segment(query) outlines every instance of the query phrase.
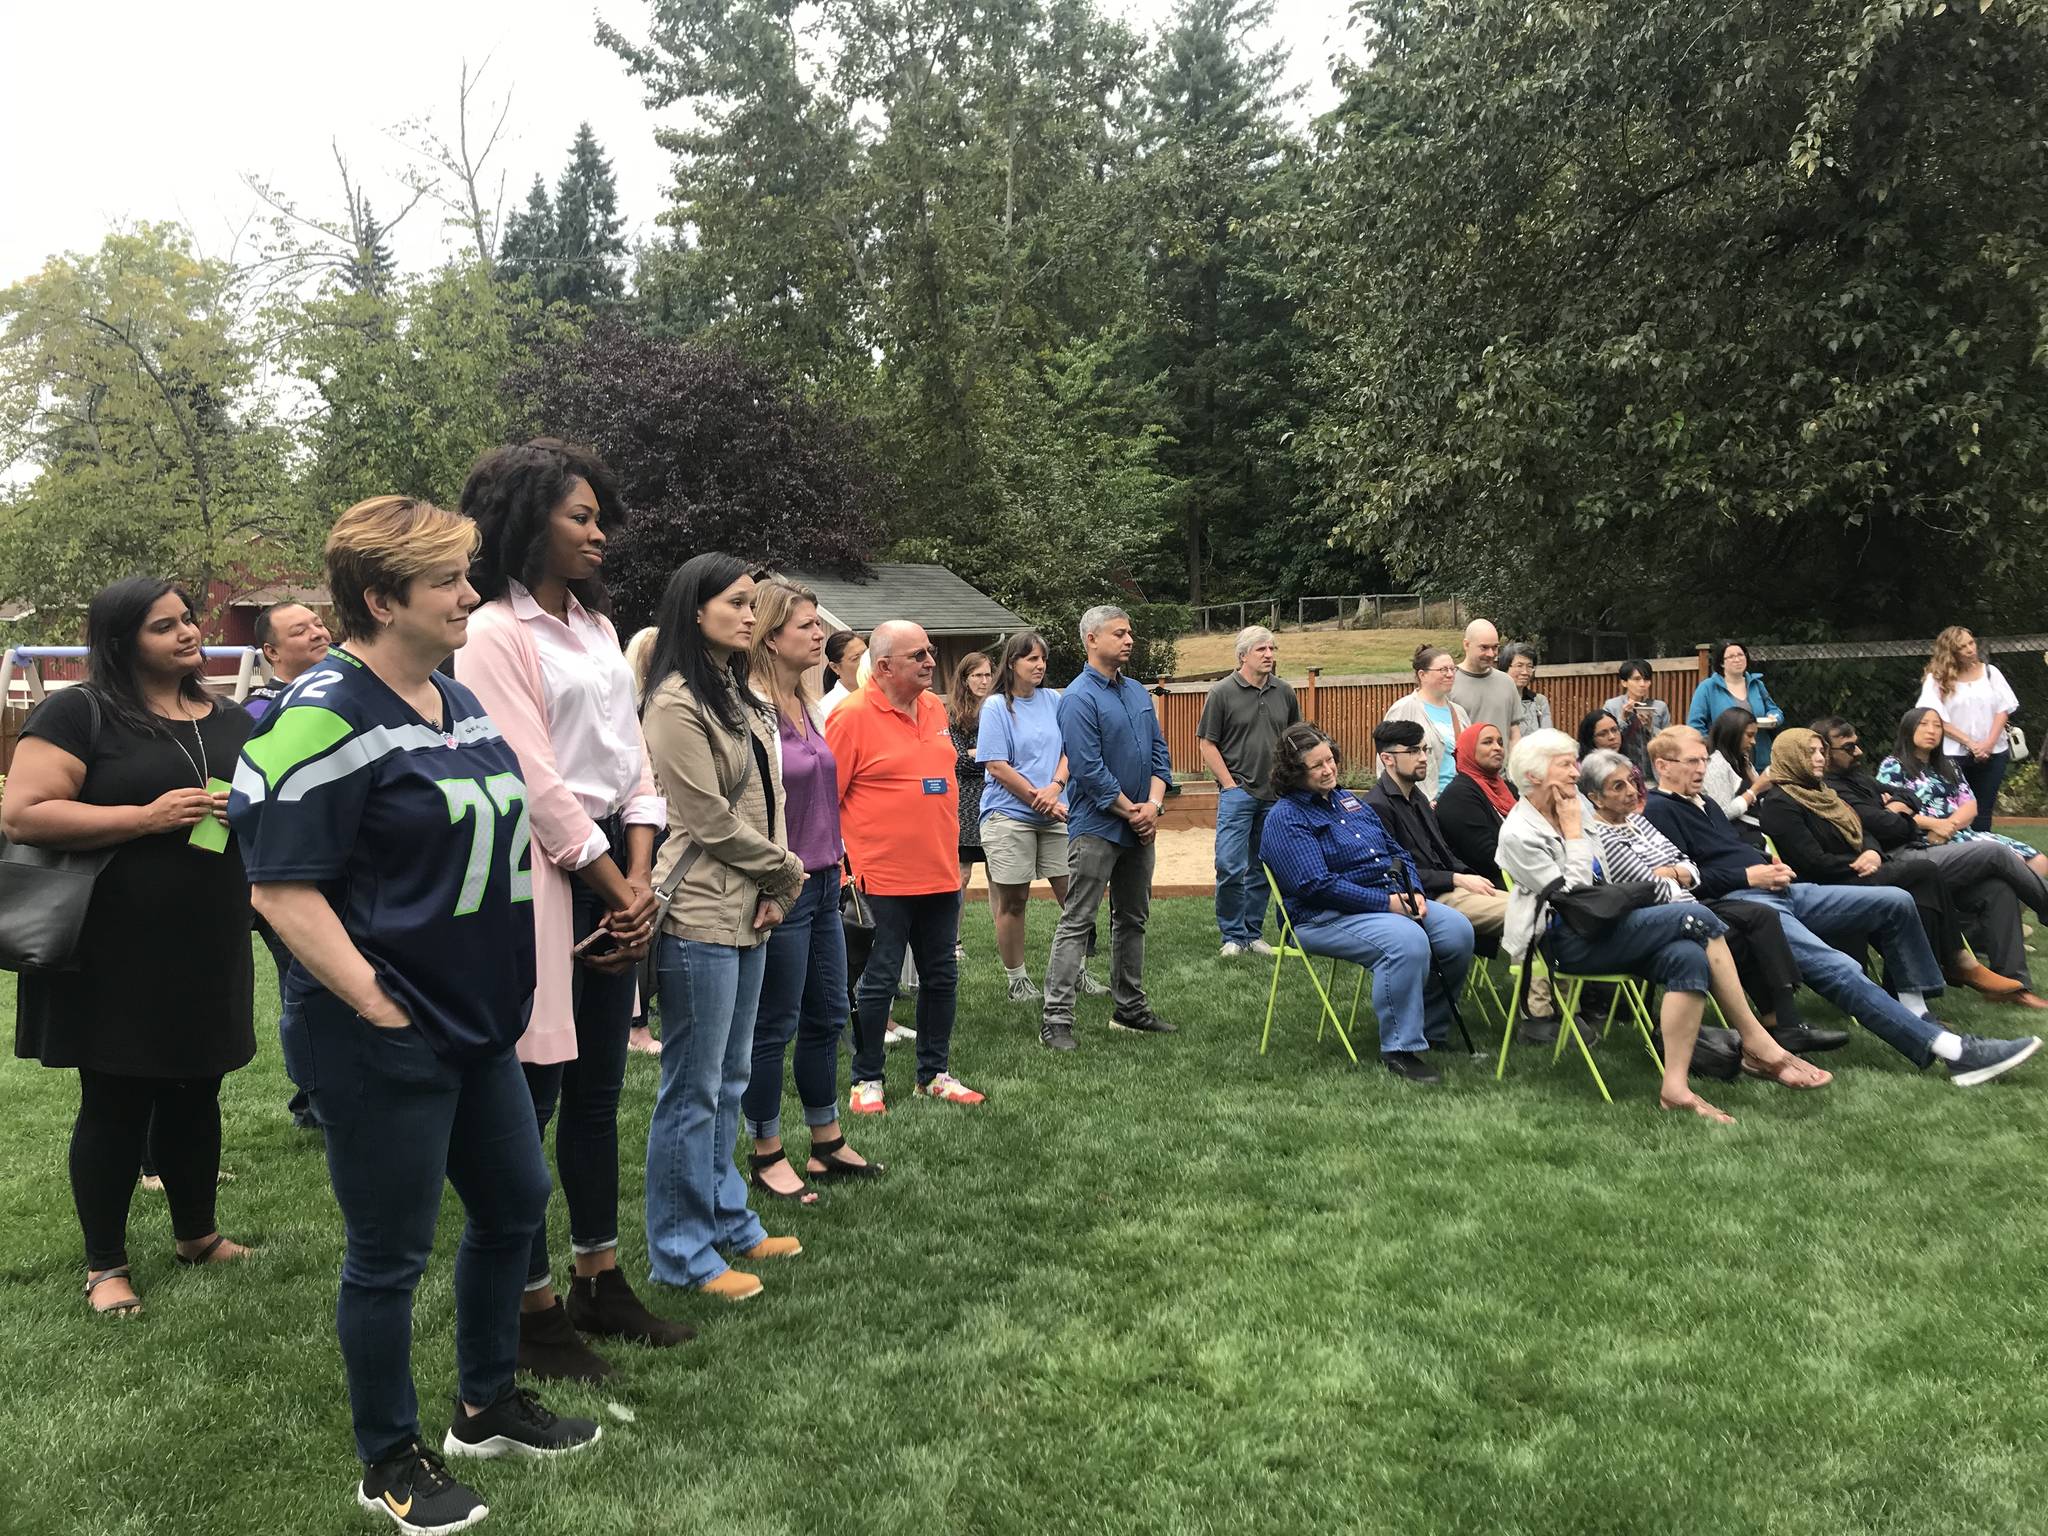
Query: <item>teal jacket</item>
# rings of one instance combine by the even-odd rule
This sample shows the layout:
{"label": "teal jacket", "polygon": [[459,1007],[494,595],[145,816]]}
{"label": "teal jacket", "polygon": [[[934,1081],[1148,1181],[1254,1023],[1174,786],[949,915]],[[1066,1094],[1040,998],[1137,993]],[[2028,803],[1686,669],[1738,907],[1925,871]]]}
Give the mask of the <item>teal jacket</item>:
{"label": "teal jacket", "polygon": [[[1779,715],[1782,728],[1782,710],[1769,693],[1759,672],[1745,673],[1749,700],[1746,706],[1734,697],[1720,674],[1716,673],[1703,680],[1695,690],[1687,714],[1687,724],[1705,736],[1710,733],[1713,723],[1730,707],[1747,707],[1760,721],[1770,715]],[[1760,728],[1753,751],[1753,762],[1758,771],[1768,767],[1771,760],[1771,744],[1776,730]]]}

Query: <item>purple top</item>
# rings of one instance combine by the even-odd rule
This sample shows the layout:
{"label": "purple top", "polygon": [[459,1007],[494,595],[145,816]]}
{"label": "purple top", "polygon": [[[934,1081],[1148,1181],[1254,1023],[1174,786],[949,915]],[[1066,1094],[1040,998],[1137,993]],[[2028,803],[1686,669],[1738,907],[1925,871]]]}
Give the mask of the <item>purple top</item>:
{"label": "purple top", "polygon": [[843,851],[840,829],[836,759],[813,719],[809,733],[800,737],[786,717],[778,715],[786,814],[787,846],[800,857],[807,873],[837,867]]}

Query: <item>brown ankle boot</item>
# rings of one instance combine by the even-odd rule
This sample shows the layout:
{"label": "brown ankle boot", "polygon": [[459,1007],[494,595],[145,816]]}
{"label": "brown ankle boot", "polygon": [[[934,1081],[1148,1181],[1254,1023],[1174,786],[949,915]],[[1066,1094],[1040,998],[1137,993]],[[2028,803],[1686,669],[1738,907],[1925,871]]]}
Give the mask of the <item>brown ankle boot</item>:
{"label": "brown ankle boot", "polygon": [[610,1377],[615,1369],[588,1347],[573,1326],[559,1298],[546,1310],[521,1312],[516,1369],[540,1378],[598,1382]]}
{"label": "brown ankle boot", "polygon": [[573,1279],[567,1306],[569,1320],[584,1334],[618,1337],[657,1346],[679,1345],[695,1337],[695,1330],[688,1325],[659,1317],[643,1305],[621,1272],[611,1268],[588,1277],[578,1276]]}

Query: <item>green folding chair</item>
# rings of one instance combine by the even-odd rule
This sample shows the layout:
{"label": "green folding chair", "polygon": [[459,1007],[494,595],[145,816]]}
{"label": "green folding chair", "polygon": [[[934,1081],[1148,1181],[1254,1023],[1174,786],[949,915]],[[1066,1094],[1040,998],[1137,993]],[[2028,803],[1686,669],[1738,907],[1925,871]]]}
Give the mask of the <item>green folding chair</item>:
{"label": "green folding chair", "polygon": [[[1566,973],[1555,968],[1537,951],[1534,960],[1551,979],[1553,999],[1559,1013],[1560,1029],[1553,1051],[1553,1064],[1560,1060],[1567,1041],[1575,1043],[1605,1103],[1613,1100],[1578,1024],[1580,998],[1587,983],[1607,985],[1614,989],[1604,1028],[1611,1031],[1622,1003],[1625,999],[1643,1044],[1660,1076],[1664,1067],[1657,1047],[1655,1024],[1648,1007],[1647,988],[1641,978],[1629,973]],[[1504,1079],[1505,1067],[1512,1038],[1512,1028],[1505,1024],[1496,1070],[1496,1081]],[[1507,968],[1515,996],[1520,994],[1522,965],[1511,962]],[[1510,892],[1514,887],[1512,876],[1502,871]]]}
{"label": "green folding chair", "polygon": [[[1279,929],[1267,1012],[1259,1050],[1262,1056],[1266,1053],[1276,1007],[1281,973],[1290,956],[1300,962],[1317,994],[1322,1012],[1318,1022],[1317,1043],[1321,1042],[1325,1027],[1333,1027],[1353,1064],[1360,1064],[1344,1020],[1340,1020],[1332,1000],[1335,987],[1336,957],[1328,957],[1328,976],[1318,975],[1313,957],[1299,944],[1286,903],[1268,866],[1262,864],[1279,916]],[[1365,968],[1359,966],[1348,1018],[1353,1028],[1362,997]]]}

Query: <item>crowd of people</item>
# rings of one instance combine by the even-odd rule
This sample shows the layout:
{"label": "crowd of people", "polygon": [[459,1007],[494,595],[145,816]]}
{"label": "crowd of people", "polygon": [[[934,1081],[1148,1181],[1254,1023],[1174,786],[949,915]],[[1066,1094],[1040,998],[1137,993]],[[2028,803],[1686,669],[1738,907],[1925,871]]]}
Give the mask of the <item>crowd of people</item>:
{"label": "crowd of people", "polygon": [[[1170,1036],[1145,989],[1145,939],[1171,761],[1152,696],[1128,671],[1135,635],[1123,609],[1091,607],[1075,627],[1086,665],[1054,688],[1046,637],[1028,630],[958,660],[941,694],[935,643],[912,618],[829,635],[815,593],[722,552],[699,553],[672,574],[650,627],[623,646],[609,616],[604,555],[627,514],[614,476],[586,449],[544,438],[486,454],[453,509],[386,495],[342,512],[324,548],[336,634],[305,604],[281,603],[258,621],[272,679],[240,707],[208,693],[191,598],[171,582],[137,577],[106,587],[88,609],[88,675],[30,715],[0,805],[7,837],[47,848],[105,851],[75,969],[21,975],[16,1053],[80,1076],[70,1161],[92,1311],[114,1319],[141,1313],[125,1235],[144,1160],[163,1183],[179,1264],[232,1265],[250,1252],[220,1230],[221,1080],[255,1057],[251,925],[276,958],[293,1118],[319,1133],[345,1236],[336,1321],[361,1472],[355,1499],[408,1533],[460,1530],[488,1512],[451,1459],[572,1454],[602,1438],[598,1423],[552,1412],[526,1380],[604,1380],[612,1340],[665,1349],[694,1333],[648,1306],[621,1268],[621,1089],[652,1004],[661,1074],[644,1155],[648,1280],[738,1303],[764,1292],[764,1268],[804,1253],[787,1220],[825,1185],[885,1178],[841,1120],[889,1111],[888,1044],[914,1040],[911,1094],[967,1110],[986,1102],[954,1064],[963,899],[972,865],[984,866],[1009,1001],[1035,1006],[1044,1049],[1074,1052],[1076,997],[1107,992],[1112,1029]],[[1617,696],[1566,736],[1535,686],[1535,653],[1475,620],[1458,659],[1427,646],[1415,655],[1416,688],[1375,727],[1372,789],[1351,788],[1341,752],[1277,675],[1275,635],[1252,626],[1203,704],[1198,749],[1217,786],[1215,909],[1222,960],[1277,956],[1264,935],[1276,894],[1302,947],[1370,970],[1383,1064],[1403,1082],[1436,1084],[1472,966],[1500,954],[1518,977],[1513,1029],[1546,1044],[1571,1027],[1559,977],[1628,971],[1661,986],[1662,1106],[1725,1121],[1690,1080],[1745,1071],[1797,1091],[1832,1081],[1805,1057],[1848,1041],[1800,1017],[1803,984],[1911,1059],[1969,1087],[2019,1065],[2040,1043],[1952,1033],[1930,1010],[1946,984],[2033,1009],[2022,918],[2048,919],[2048,856],[1990,829],[2015,699],[1964,631],[1943,632],[1919,700],[1874,774],[1847,719],[1788,731],[1741,644],[1724,644],[1683,725],[1650,695],[1647,663],[1624,664]],[[441,1440],[425,1437],[410,1365],[413,1303],[448,1184],[466,1213],[454,1266],[456,1379]],[[1060,906],[1040,985],[1028,967],[1025,906],[1043,880]],[[566,1296],[545,1212],[557,1183],[567,1204]],[[1089,972],[1103,901],[1110,905],[1108,983]],[[785,1070],[805,1119],[797,1148],[783,1134]],[[891,1015],[912,985],[914,1025]]]}

